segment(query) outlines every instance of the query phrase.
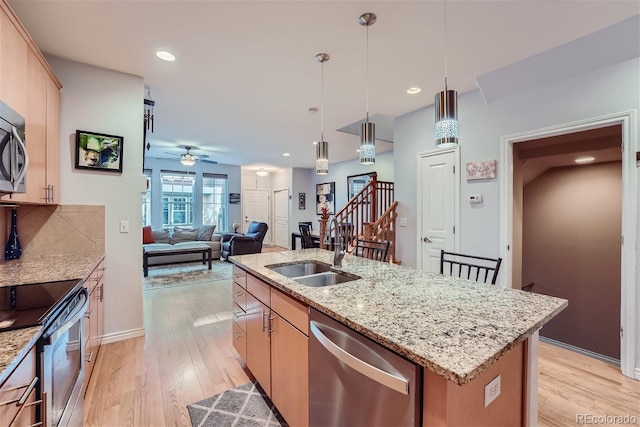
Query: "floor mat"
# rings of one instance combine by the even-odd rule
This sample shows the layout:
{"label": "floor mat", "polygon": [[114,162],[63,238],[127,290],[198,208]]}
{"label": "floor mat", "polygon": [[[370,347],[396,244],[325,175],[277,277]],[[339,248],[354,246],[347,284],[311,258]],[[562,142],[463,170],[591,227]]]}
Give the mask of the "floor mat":
{"label": "floor mat", "polygon": [[187,406],[193,427],[222,427],[231,426],[235,427],[262,426],[288,426],[284,420],[263,391],[257,384],[250,382],[235,388]]}

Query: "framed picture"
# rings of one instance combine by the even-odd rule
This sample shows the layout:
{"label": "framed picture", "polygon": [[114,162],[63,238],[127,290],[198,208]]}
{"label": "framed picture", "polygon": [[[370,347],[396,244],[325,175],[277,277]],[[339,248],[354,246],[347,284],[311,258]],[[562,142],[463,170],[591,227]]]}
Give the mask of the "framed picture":
{"label": "framed picture", "polygon": [[306,193],[299,193],[299,204],[298,209],[301,210],[305,210],[306,208]]}
{"label": "framed picture", "polygon": [[76,142],[75,165],[75,169],[85,169],[114,172],[122,173],[123,155],[123,137],[99,133],[76,130]]}
{"label": "framed picture", "polygon": [[329,182],[331,183],[316,184],[316,212],[318,215],[322,215],[321,207],[327,207],[331,215],[335,214],[335,182]]}
{"label": "framed picture", "polygon": [[364,188],[373,177],[377,177],[377,172],[372,172],[358,175],[347,176],[348,192],[348,200],[350,200]]}

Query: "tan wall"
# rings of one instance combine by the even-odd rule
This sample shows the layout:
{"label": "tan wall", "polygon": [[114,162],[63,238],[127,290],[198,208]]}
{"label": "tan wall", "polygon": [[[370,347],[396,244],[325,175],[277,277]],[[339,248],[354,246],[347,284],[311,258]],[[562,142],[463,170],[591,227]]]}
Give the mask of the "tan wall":
{"label": "tan wall", "polygon": [[524,188],[523,219],[523,283],[535,282],[533,291],[569,299],[569,307],[542,328],[541,335],[617,359],[620,359],[620,339],[621,249],[620,245],[622,193],[621,183],[622,171],[620,161],[590,165],[551,169]]}
{"label": "tan wall", "polygon": [[[17,210],[18,216],[17,220],[18,234],[23,251],[22,258],[26,259],[43,258],[55,256],[64,256],[103,255],[105,238],[105,206],[83,205],[66,205],[50,206],[22,205]],[[4,256],[4,248],[9,230],[11,218],[9,208],[1,208],[0,213],[0,232],[2,256]]]}

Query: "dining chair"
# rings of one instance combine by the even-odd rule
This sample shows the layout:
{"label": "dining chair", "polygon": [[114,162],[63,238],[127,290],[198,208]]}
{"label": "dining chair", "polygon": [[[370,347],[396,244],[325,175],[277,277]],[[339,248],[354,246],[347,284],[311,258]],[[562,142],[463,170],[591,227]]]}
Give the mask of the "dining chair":
{"label": "dining chair", "polygon": [[305,224],[303,225],[308,225],[310,230],[313,230],[313,222],[311,221],[301,221],[297,223],[300,225]]}
{"label": "dining chair", "polygon": [[357,238],[356,241],[356,245],[353,254],[357,256],[380,261],[386,261],[389,245],[389,241],[377,241],[362,239]]}
{"label": "dining chair", "polygon": [[500,258],[491,258],[468,255],[441,250],[440,267],[440,274],[445,274],[445,264],[448,264],[448,275],[467,279],[486,283],[495,284],[499,271],[502,259]]}
{"label": "dining chair", "polygon": [[302,249],[312,248],[317,247],[314,243],[313,239],[310,233],[311,229],[311,225],[306,223],[299,223],[299,229],[301,237],[301,245]]}

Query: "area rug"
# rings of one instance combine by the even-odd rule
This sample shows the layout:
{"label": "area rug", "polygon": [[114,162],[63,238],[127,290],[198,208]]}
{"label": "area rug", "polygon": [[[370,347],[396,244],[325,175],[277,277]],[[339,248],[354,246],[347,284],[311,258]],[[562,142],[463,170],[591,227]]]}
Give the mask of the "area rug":
{"label": "area rug", "polygon": [[259,386],[252,381],[243,385],[187,406],[193,427],[210,427],[281,426],[287,426],[285,421],[275,408],[270,400]]}
{"label": "area rug", "polygon": [[232,264],[224,261],[212,261],[212,270],[208,270],[208,266],[199,262],[186,264],[174,264],[163,266],[149,266],[148,277],[143,278],[143,289],[146,290],[188,285],[227,279],[232,279]]}

